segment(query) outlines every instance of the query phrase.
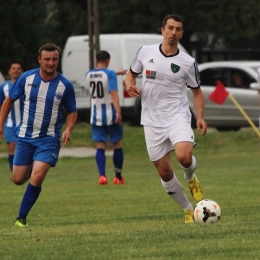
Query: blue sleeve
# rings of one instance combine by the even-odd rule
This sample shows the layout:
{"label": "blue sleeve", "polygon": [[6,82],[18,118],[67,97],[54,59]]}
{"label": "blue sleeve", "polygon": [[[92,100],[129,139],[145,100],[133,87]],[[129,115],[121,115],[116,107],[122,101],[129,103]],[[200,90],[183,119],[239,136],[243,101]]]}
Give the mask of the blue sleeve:
{"label": "blue sleeve", "polygon": [[109,92],[113,90],[114,90],[118,91],[117,78],[116,72],[111,70],[109,70],[107,71],[108,79],[108,88]]}
{"label": "blue sleeve", "polygon": [[3,90],[3,86],[7,83],[2,83],[4,84],[0,85],[0,105],[2,105],[5,99],[5,96]]}
{"label": "blue sleeve", "polygon": [[12,100],[16,100],[18,99],[24,94],[25,90],[25,83],[27,75],[27,73],[23,73],[14,83],[11,88],[9,92],[9,95]]}
{"label": "blue sleeve", "polygon": [[75,93],[74,88],[71,82],[67,81],[65,85],[66,85],[66,94],[65,96],[63,105],[67,113],[76,112],[76,104]]}

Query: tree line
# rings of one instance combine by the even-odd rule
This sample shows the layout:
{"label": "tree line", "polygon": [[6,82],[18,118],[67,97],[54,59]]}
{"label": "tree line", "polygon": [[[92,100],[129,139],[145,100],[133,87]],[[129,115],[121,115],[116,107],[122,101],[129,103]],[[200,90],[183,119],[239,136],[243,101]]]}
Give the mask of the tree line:
{"label": "tree line", "polygon": [[[161,23],[166,14],[177,13],[185,18],[185,32],[181,44],[190,52],[192,48],[212,50],[216,49],[250,49],[259,48],[260,30],[260,0],[220,0],[216,1],[200,0],[167,0],[163,1],[159,0],[131,0],[127,1],[121,0],[99,0],[99,15],[100,33],[160,33]],[[0,7],[1,24],[0,29],[0,69],[6,76],[9,63],[15,60],[22,62],[25,70],[38,66],[37,57],[38,48],[45,43],[50,42],[57,44],[63,49],[67,38],[72,35],[88,34],[88,12],[87,0],[1,0]]]}

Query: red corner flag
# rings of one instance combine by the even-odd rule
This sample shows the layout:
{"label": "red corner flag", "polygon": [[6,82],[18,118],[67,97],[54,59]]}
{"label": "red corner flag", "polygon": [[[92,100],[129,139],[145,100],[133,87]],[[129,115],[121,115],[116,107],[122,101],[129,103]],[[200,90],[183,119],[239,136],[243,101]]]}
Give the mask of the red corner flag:
{"label": "red corner flag", "polygon": [[209,95],[209,99],[214,102],[220,105],[224,103],[226,99],[229,94],[229,93],[226,89],[225,87],[220,80],[217,80],[217,83],[214,91]]}

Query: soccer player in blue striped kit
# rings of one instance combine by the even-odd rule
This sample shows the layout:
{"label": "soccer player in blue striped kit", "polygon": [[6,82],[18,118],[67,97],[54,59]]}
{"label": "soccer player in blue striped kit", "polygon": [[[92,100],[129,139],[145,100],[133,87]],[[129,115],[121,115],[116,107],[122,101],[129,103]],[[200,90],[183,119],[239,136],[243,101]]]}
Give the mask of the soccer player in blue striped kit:
{"label": "soccer player in blue striped kit", "polygon": [[[14,84],[9,93],[2,106],[0,117],[0,140],[2,137],[4,123],[12,107],[14,101],[24,95],[23,114],[19,128],[13,167],[13,177],[12,179],[15,184],[20,185],[26,182],[30,177],[30,181],[24,194],[15,226],[23,227],[27,225],[26,217],[40,195],[41,187],[48,170],[56,165],[58,159],[60,148],[60,136],[65,146],[70,139],[71,132],[77,121],[75,94],[72,83],[57,71],[60,54],[60,48],[53,44],[45,44],[39,50],[38,62],[41,66],[37,69],[30,70],[22,74]],[[63,124],[62,111],[63,107],[67,113],[66,127],[62,135],[60,130]]]}
{"label": "soccer player in blue striped kit", "polygon": [[[22,102],[21,103],[19,98],[14,104],[5,122],[4,127],[4,135],[8,148],[8,159],[11,172],[12,172],[13,165],[13,161],[16,144],[17,135],[16,130],[17,127],[20,123],[21,118]],[[8,73],[9,72],[10,79],[3,83],[0,87],[0,110],[3,103],[5,99],[9,94],[9,92],[13,84],[21,74],[22,72],[22,65],[18,62],[14,62],[10,65]]]}
{"label": "soccer player in blue striped kit", "polygon": [[119,102],[117,80],[117,75],[121,72],[116,72],[107,68],[110,61],[110,54],[106,51],[100,51],[96,56],[96,68],[91,70],[86,73],[86,78],[87,86],[90,90],[91,96],[91,116],[90,121],[92,129],[92,138],[96,143],[96,161],[100,176],[99,181],[100,185],[107,185],[107,180],[105,167],[106,165],[106,155],[105,157],[106,143],[109,137],[114,149],[113,158],[115,177],[112,184],[124,184],[124,180],[121,174],[123,163],[123,151],[122,144],[123,132],[121,110]]}

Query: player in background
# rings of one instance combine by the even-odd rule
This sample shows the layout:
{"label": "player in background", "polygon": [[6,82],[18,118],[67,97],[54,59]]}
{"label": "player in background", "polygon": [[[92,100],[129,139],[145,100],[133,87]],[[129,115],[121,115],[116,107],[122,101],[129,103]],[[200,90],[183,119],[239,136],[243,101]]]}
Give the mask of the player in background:
{"label": "player in background", "polygon": [[106,144],[109,139],[113,145],[114,152],[113,155],[113,159],[115,175],[113,182],[113,184],[124,184],[124,180],[121,173],[122,171],[124,155],[122,145],[123,131],[121,111],[119,101],[117,79],[117,74],[115,71],[107,69],[110,61],[110,54],[106,51],[100,51],[96,56],[96,68],[91,70],[86,73],[86,82],[91,94],[91,115],[90,122],[92,129],[92,138],[96,145],[96,161],[99,173],[99,182],[102,186],[107,184],[106,169],[106,158],[105,154],[106,148]]}
{"label": "player in background", "polygon": [[[8,159],[11,172],[12,172],[13,166],[13,161],[16,144],[17,135],[16,131],[17,129],[15,128],[19,125],[21,118],[21,112],[22,108],[21,105],[22,103],[19,98],[14,104],[5,122],[4,127],[4,135],[8,148]],[[22,72],[22,65],[18,62],[13,62],[10,66],[8,71],[10,78],[10,80],[8,80],[1,85],[0,86],[0,110],[1,112],[1,107],[5,99],[9,94],[9,92],[13,84],[21,74]]]}
{"label": "player in background", "polygon": [[[154,164],[161,179],[161,182],[167,193],[183,208],[185,215],[185,223],[190,223],[194,222],[193,211],[193,207],[186,196],[182,186],[174,172],[170,155],[171,151],[175,149],[175,154],[184,172],[184,176],[189,186],[193,198],[197,201],[202,200],[203,196],[202,189],[198,180],[195,175],[196,164],[196,160],[192,153],[195,144],[194,135],[191,125],[191,116],[186,90],[189,87],[193,95],[197,118],[197,128],[201,130],[201,136],[206,133],[207,126],[204,120],[204,99],[203,94],[200,88],[200,82],[198,69],[196,61],[192,57],[178,49],[178,44],[184,33],[184,20],[179,16],[174,14],[165,16],[163,21],[161,31],[163,36],[163,40],[161,44],[147,46],[143,46],[137,53],[131,65],[130,70],[126,75],[125,83],[128,93],[131,97],[141,96],[142,104],[141,124],[144,126],[144,130],[147,149],[150,159]],[[136,77],[141,73],[143,74],[142,89],[140,90],[136,85]]]}
{"label": "player in background", "polygon": [[[30,177],[30,181],[27,187],[22,200],[18,216],[14,226],[23,227],[27,226],[27,215],[39,197],[45,177],[50,168],[55,166],[59,157],[60,145],[60,136],[65,146],[70,139],[71,132],[76,123],[77,117],[75,95],[74,88],[71,82],[57,71],[60,54],[60,48],[53,44],[46,44],[39,48],[38,59],[40,67],[23,73],[15,82],[2,106],[0,117],[0,140],[2,137],[4,123],[11,109],[14,102],[24,95],[23,114],[19,128],[14,159],[13,172],[13,181],[17,186],[25,183]],[[61,136],[61,128],[63,124],[62,111],[63,107],[67,113],[66,127]]]}

